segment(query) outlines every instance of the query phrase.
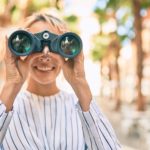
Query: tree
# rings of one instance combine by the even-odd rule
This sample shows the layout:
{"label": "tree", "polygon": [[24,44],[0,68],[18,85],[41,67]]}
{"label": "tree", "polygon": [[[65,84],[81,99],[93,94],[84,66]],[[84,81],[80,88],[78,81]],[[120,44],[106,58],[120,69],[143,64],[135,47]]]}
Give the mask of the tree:
{"label": "tree", "polygon": [[[106,79],[108,79],[114,83],[115,85],[115,87],[113,87],[110,97],[110,99],[111,99],[115,100],[116,106],[115,105],[115,110],[119,110],[121,102],[120,99],[120,86],[119,81],[120,83],[119,71],[118,60],[120,48],[120,42],[118,37],[116,33],[112,33],[107,35],[100,33],[100,35],[95,36],[93,40],[95,45],[92,51],[92,55],[94,60],[99,60],[101,63],[101,69],[102,87],[101,96],[103,96],[102,90],[103,92],[103,87],[105,87],[104,83],[103,85],[103,81],[105,82]],[[108,68],[108,72],[105,71],[106,66]]]}
{"label": "tree", "polygon": [[0,10],[0,26],[2,27],[6,27],[7,25],[14,24],[19,21],[20,21],[26,17],[34,12],[38,11],[44,8],[53,8],[62,9],[60,5],[60,2],[63,2],[63,0],[62,1],[58,0],[51,1],[47,0],[37,0],[39,1],[33,0],[11,0],[7,1],[5,0],[1,0],[0,2],[0,6],[3,8],[1,12]]}
{"label": "tree", "polygon": [[137,61],[138,59],[137,64],[137,95],[138,93],[137,100],[137,109],[140,110],[144,110],[145,108],[145,104],[144,97],[141,91],[141,85],[143,76],[142,72],[143,68],[143,56],[142,39],[141,33],[142,31],[142,18],[140,14],[141,8],[141,4],[140,0],[132,0],[133,8],[134,22],[135,39],[137,54]]}
{"label": "tree", "polygon": [[[137,53],[137,94],[138,92],[137,101],[137,109],[140,110],[144,110],[145,106],[144,96],[143,95],[141,91],[142,72],[143,65],[142,67],[143,59],[142,38],[141,36],[142,28],[142,21],[141,10],[145,9],[146,10],[150,5],[150,1],[148,0],[128,0],[124,1],[120,0],[104,0],[103,3],[104,4],[105,2],[105,7],[101,7],[100,3],[103,1],[97,0],[96,11],[95,11],[98,16],[98,17],[102,26],[103,22],[107,22],[110,18],[112,18],[116,20],[117,25],[118,29],[120,26],[126,26],[126,23],[129,18],[130,18],[131,22],[133,17],[133,26],[129,27],[127,32],[123,35],[120,35],[117,31],[116,33],[120,38],[122,42],[121,43],[126,39],[134,40],[135,42]],[[121,18],[116,17],[119,10],[120,10],[122,9],[126,10],[124,14]],[[132,33],[134,32],[135,34]]]}

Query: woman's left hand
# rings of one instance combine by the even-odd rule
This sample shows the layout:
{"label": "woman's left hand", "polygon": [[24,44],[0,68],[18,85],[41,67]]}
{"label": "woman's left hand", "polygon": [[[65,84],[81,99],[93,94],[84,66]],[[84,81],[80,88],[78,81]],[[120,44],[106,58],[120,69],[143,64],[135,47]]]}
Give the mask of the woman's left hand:
{"label": "woman's left hand", "polygon": [[75,85],[80,83],[83,80],[85,80],[84,62],[84,56],[82,50],[77,56],[72,59],[70,59],[66,61],[65,62],[63,66],[63,72],[66,79],[71,85],[71,86],[75,86]]}
{"label": "woman's left hand", "polygon": [[79,54],[74,58],[64,62],[64,64],[62,68],[63,69],[63,73],[66,79],[72,87],[76,94],[79,100],[80,105],[83,111],[88,111],[89,109],[90,103],[92,99],[92,94],[85,76],[84,63],[84,56],[82,50]]}

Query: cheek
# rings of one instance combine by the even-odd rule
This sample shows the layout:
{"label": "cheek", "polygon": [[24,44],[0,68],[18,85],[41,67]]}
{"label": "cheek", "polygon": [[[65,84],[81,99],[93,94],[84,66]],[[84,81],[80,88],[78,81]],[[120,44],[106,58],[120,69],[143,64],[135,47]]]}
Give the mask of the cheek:
{"label": "cheek", "polygon": [[57,62],[57,64],[61,65],[62,66],[63,65],[65,61],[64,57],[63,57],[60,55],[56,53],[50,53],[50,58],[51,56],[53,60]]}

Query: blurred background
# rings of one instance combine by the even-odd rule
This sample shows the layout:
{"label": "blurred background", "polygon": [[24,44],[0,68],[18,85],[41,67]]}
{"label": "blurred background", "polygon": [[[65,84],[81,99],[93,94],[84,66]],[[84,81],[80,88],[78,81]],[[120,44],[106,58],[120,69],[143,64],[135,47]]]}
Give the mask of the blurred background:
{"label": "blurred background", "polygon": [[[85,66],[86,76],[93,94],[102,110],[110,120],[122,145],[124,150],[150,150],[150,0],[73,0],[0,0],[0,27],[5,27],[16,24],[29,15],[38,11],[46,11],[57,17],[66,21],[70,30],[80,35],[83,41],[83,49],[85,57]],[[62,75],[59,76],[58,83],[61,87],[61,88],[70,92],[72,91],[71,87],[67,84]],[[1,88],[4,80],[4,65],[2,61],[0,63],[0,86]]]}

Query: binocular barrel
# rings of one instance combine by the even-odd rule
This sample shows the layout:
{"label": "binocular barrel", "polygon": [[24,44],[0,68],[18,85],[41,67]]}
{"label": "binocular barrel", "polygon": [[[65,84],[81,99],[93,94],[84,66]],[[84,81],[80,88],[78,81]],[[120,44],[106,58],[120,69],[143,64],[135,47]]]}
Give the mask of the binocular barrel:
{"label": "binocular barrel", "polygon": [[77,55],[79,54],[82,49],[82,41],[80,37],[76,34],[72,32],[67,32],[61,35],[57,35],[48,31],[38,32],[40,33],[33,34],[24,30],[18,30],[11,34],[11,35],[8,40],[8,45],[11,52],[17,56],[24,56],[28,55],[32,53],[38,52],[42,52],[45,46],[48,46],[50,51],[56,53],[57,53],[66,58],[73,58]]}

